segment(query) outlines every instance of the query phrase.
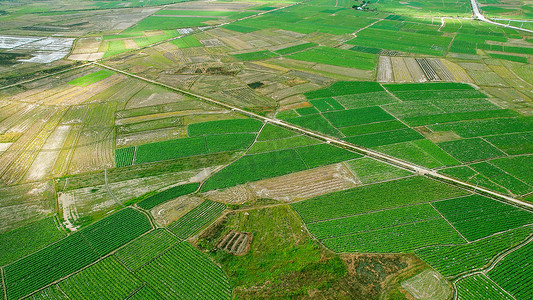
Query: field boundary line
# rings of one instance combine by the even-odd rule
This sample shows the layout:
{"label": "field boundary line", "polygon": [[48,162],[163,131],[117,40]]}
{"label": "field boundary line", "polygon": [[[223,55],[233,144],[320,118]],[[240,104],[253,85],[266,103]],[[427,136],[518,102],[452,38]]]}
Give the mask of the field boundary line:
{"label": "field boundary line", "polygon": [[517,300],[512,294],[502,287],[497,283],[493,280],[487,275],[484,274],[486,278],[499,288],[503,291],[509,296],[513,299],[516,300]]}
{"label": "field boundary line", "polygon": [[70,300],[70,297],[61,289],[59,285],[56,285],[56,287],[66,298]]}
{"label": "field boundary line", "polygon": [[428,204],[445,220],[466,242],[468,245],[469,241],[464,235],[447,219],[439,210],[435,208],[431,202]]}
{"label": "field boundary line", "polygon": [[[470,271],[462,274],[456,275],[458,276],[452,283],[454,290],[454,300],[458,300],[457,290],[456,286],[457,282],[467,277],[478,274],[482,274],[490,279],[487,273],[493,270],[498,264],[498,263],[504,259],[510,254],[518,250],[533,241],[533,234],[530,234],[528,238],[527,238],[517,245],[513,246],[494,256],[486,267],[479,268],[474,271]],[[497,285],[499,287],[504,291],[508,293],[506,290]],[[515,297],[511,295],[512,299],[516,299]]]}
{"label": "field boundary line", "polygon": [[406,168],[414,172],[454,186],[486,195],[493,198],[497,198],[527,207],[533,210],[533,204],[519,200],[504,194],[482,187],[478,187],[471,184],[446,175],[440,174],[435,171],[376,151],[371,149],[353,144],[340,139],[297,126],[284,121],[267,117],[251,112],[221,101],[178,88],[169,85],[118,69],[110,66],[95,62],[94,64],[110,70],[172,90],[180,93],[185,94],[206,102],[235,111],[261,121],[277,125],[284,128],[288,128],[333,144],[368,156],[381,161],[387,161],[392,164]]}

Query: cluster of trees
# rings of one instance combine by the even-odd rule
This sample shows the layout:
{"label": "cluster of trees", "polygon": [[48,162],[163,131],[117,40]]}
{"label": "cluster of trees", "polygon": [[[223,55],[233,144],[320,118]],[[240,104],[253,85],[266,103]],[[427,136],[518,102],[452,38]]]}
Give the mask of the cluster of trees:
{"label": "cluster of trees", "polygon": [[376,11],[376,9],[374,8],[369,8],[369,6],[371,2],[369,1],[362,0],[360,4],[359,1],[360,0],[354,0],[358,3],[354,5],[353,4],[352,8],[358,10],[363,10]]}

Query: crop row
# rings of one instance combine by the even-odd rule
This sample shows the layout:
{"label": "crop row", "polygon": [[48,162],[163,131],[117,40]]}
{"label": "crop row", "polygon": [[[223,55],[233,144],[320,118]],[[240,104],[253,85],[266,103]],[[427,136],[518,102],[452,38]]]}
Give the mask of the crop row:
{"label": "crop row", "polygon": [[501,202],[478,195],[473,195],[464,197],[440,201],[434,203],[434,207],[440,211],[444,217],[448,219],[452,225],[470,241],[486,237],[492,234],[510,229],[516,228],[528,224],[533,223],[533,213]]}
{"label": "crop row", "polygon": [[404,224],[399,226],[381,229],[357,234],[322,240],[324,245],[337,252],[367,252],[376,253],[405,252],[426,246],[442,244],[453,244],[465,242],[450,225],[443,218],[438,218],[415,223]]}
{"label": "crop row", "polygon": [[512,300],[513,298],[509,296],[506,292],[496,285],[483,274],[476,274],[462,279],[456,283],[457,289],[457,299],[462,300],[475,300],[480,299],[503,300]]}
{"label": "crop row", "polygon": [[301,216],[306,223],[353,215],[383,209],[426,202],[434,200],[460,196],[468,194],[465,191],[437,181],[418,176],[397,180],[358,187],[321,196],[304,201],[292,204],[295,209]]}
{"label": "crop row", "polygon": [[218,202],[214,202],[209,200],[206,200],[178,220],[170,225],[169,224],[169,229],[180,238],[185,239],[197,232],[199,229],[208,224],[223,211],[227,207],[223,204]]}
{"label": "crop row", "polygon": [[533,299],[533,274],[531,271],[531,266],[533,266],[533,257],[531,254],[533,250],[533,243],[529,242],[528,244],[506,256],[495,268],[488,273],[488,277],[493,280],[504,289],[512,294],[517,299]]}
{"label": "crop row", "polygon": [[136,239],[129,243],[124,247],[119,250],[113,255],[132,272],[149,262],[159,254],[177,242],[177,238],[173,236],[165,229],[158,228]]}
{"label": "crop row", "polygon": [[356,234],[361,232],[370,231],[397,226],[408,223],[418,222],[430,219],[435,219],[440,217],[438,213],[428,204],[417,205],[379,211],[336,219],[316,222],[307,224],[308,229],[320,240],[332,238],[347,235]]}
{"label": "crop row", "polygon": [[165,299],[229,299],[231,296],[231,291],[227,277],[219,267],[211,262],[207,256],[201,253],[186,242],[181,242],[139,270],[135,274],[149,285]]}
{"label": "crop row", "polygon": [[43,249],[6,266],[4,269],[7,299],[18,299],[50,283],[66,276],[94,262],[100,257],[125,244],[151,229],[150,221],[141,213],[131,208],[126,208],[87,227]]}
{"label": "crop row", "polygon": [[463,272],[469,271],[483,267],[487,265],[493,257],[505,250],[523,241],[529,234],[533,233],[533,228],[529,226],[506,232],[471,243],[451,246],[435,246],[422,249],[415,251],[416,254],[438,271],[445,276],[455,276]]}

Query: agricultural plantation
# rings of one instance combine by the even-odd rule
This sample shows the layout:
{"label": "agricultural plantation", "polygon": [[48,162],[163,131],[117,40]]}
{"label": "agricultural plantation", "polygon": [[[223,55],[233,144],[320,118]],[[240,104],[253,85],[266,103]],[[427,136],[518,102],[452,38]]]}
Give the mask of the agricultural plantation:
{"label": "agricultural plantation", "polygon": [[533,9],[522,1],[335,1],[317,0],[221,1],[133,0],[25,1],[0,1],[0,300],[31,299],[330,299],[533,299],[533,82]]}

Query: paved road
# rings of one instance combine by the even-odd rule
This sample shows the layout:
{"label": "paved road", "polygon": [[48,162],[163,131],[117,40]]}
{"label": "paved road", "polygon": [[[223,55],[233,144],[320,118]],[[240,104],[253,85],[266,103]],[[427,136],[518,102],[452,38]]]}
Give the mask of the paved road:
{"label": "paved road", "polygon": [[533,204],[525,202],[497,192],[465,182],[456,179],[421,166],[392,157],[367,148],[355,145],[339,139],[290,124],[284,121],[263,116],[247,111],[233,105],[177,88],[118,69],[114,68],[110,66],[95,62],[94,64],[107,69],[160,86],[185,94],[189,95],[202,100],[240,113],[265,122],[270,123],[299,132],[308,136],[313,137],[344,148],[361,153],[384,162],[406,169],[410,170],[421,175],[424,175],[448,183],[454,184],[466,189],[483,194],[527,208],[533,209]]}
{"label": "paved road", "polygon": [[517,30],[533,33],[533,30],[526,29],[500,23],[495,22],[488,19],[483,15],[481,14],[477,0],[470,0],[473,13],[474,17],[481,21],[495,25],[510,28]]}

